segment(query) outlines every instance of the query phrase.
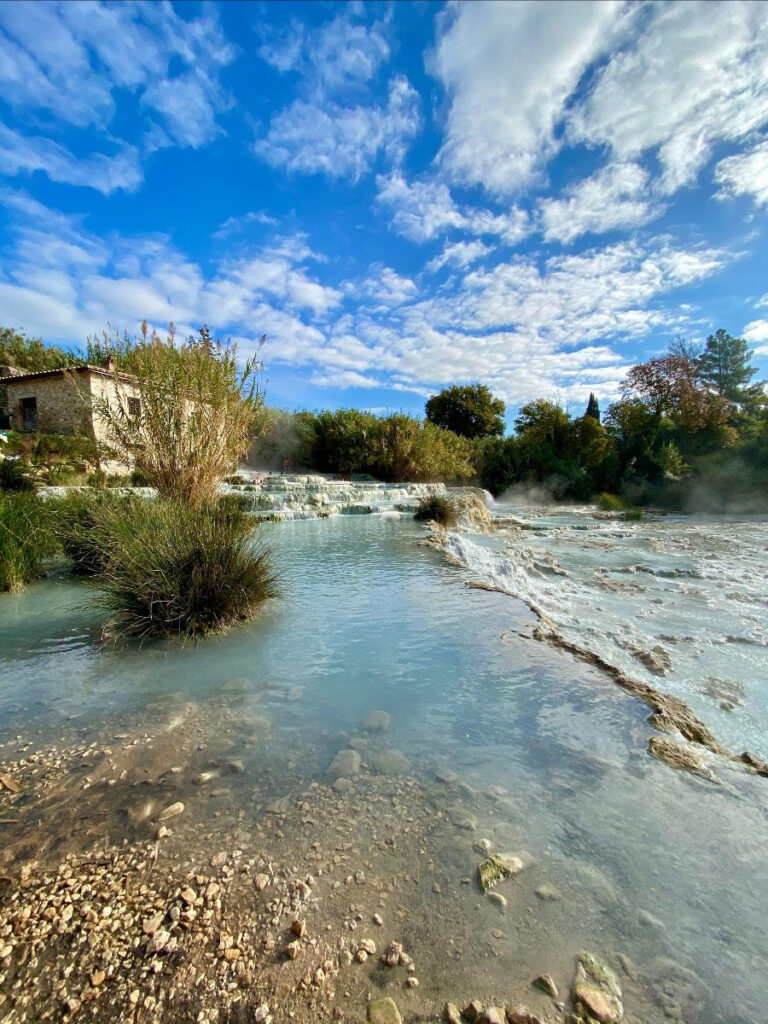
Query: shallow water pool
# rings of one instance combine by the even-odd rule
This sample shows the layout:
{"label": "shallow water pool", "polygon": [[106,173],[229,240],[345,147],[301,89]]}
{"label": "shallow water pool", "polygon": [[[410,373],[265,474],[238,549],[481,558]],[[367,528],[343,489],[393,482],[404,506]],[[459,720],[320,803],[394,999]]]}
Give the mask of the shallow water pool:
{"label": "shallow water pool", "polygon": [[[471,574],[420,543],[425,532],[410,520],[372,516],[279,524],[266,528],[284,591],[254,624],[197,645],[156,642],[104,649],[99,640],[104,614],[85,585],[60,576],[0,602],[0,743],[10,750],[17,736],[40,747],[73,737],[83,745],[126,737],[228,704],[243,719],[269,723],[269,738],[255,751],[238,751],[244,767],[232,789],[235,800],[258,786],[268,803],[315,779],[327,783],[327,767],[337,751],[352,744],[362,751],[364,770],[412,774],[429,794],[449,772],[458,775],[449,801],[435,802],[456,823],[434,872],[454,882],[444,895],[467,942],[461,970],[501,989],[515,976],[528,977],[546,970],[566,985],[574,955],[583,948],[631,958],[644,980],[643,1021],[664,1020],[673,1006],[684,1021],[747,1022],[762,1019],[767,999],[765,908],[768,904],[766,780],[717,764],[721,786],[673,770],[648,756],[648,707],[627,696],[598,671],[531,639],[532,612],[511,597],[465,586]],[[460,880],[474,872],[479,858],[473,847],[482,839],[525,855],[526,871],[509,885],[506,913]],[[457,968],[439,947],[431,951],[432,989],[436,995]],[[391,715],[390,728],[367,739],[361,723],[373,709]],[[202,800],[190,808],[203,821],[213,805]],[[534,896],[540,888],[559,893],[557,902]],[[494,933],[492,956],[484,940]]]}

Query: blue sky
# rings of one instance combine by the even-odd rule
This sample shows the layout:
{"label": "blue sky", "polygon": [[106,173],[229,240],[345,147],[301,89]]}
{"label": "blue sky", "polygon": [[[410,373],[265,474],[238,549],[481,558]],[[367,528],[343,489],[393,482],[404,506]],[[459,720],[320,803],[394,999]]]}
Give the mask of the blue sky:
{"label": "blue sky", "polygon": [[78,343],[109,324],[134,332],[142,318],[161,329],[172,319],[184,334],[205,322],[249,351],[263,332],[269,401],[289,408],[349,405],[420,412],[426,396],[449,383],[481,380],[514,407],[533,397],[557,398],[576,412],[594,390],[604,404],[615,396],[627,366],[661,351],[676,335],[699,341],[719,326],[749,338],[762,376],[768,376],[768,133],[768,7],[765,3],[475,2],[468,4],[198,3],[0,3],[0,322],[57,343]]}

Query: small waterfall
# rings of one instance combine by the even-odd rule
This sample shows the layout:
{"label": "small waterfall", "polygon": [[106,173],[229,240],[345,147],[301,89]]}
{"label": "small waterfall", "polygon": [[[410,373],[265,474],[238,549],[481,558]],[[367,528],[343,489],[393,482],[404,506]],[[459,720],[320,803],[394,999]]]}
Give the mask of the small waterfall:
{"label": "small waterfall", "polygon": [[294,519],[325,518],[334,515],[348,515],[371,514],[394,511],[403,512],[413,511],[425,496],[447,494],[445,484],[407,483],[386,484],[370,480],[355,481],[310,474],[271,475],[241,473],[239,482],[222,485],[224,493],[241,495],[245,508],[266,517],[283,520]]}

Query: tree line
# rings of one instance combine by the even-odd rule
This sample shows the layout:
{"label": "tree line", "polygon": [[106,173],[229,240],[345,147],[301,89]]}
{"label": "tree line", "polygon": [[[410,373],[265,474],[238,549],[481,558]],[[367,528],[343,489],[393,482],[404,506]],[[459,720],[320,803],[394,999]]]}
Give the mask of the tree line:
{"label": "tree line", "polygon": [[292,413],[269,409],[266,429],[251,451],[254,462],[278,466],[282,458],[298,468],[341,474],[369,473],[384,480],[441,480],[454,483],[475,482],[498,496],[514,486],[544,485],[555,498],[586,501],[605,493],[619,496],[632,505],[655,504],[679,509],[703,503],[714,510],[730,503],[735,508],[765,507],[768,490],[768,399],[763,382],[756,382],[752,354],[745,341],[719,329],[699,347],[677,339],[663,355],[631,367],[623,383],[619,399],[602,414],[593,393],[583,414],[575,414],[556,402],[539,398],[521,406],[512,433],[505,436],[505,405],[482,383],[449,387],[427,400],[424,419],[397,413],[382,417],[357,409]]}

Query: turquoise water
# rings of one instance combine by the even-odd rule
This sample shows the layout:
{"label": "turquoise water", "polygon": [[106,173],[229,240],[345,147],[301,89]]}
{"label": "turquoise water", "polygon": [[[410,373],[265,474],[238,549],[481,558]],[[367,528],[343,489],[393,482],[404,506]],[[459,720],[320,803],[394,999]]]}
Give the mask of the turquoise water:
{"label": "turquoise water", "polygon": [[[648,756],[648,710],[593,669],[526,637],[535,619],[525,606],[505,595],[466,587],[469,572],[419,544],[425,533],[411,521],[372,516],[279,524],[266,529],[283,582],[283,595],[253,624],[199,645],[164,642],[104,649],[99,642],[103,614],[84,585],[60,576],[0,602],[0,743],[19,734],[41,746],[71,732],[83,745],[145,729],[158,716],[232,703],[240,715],[268,717],[272,725],[268,744],[245,765],[244,784],[258,782],[268,796],[279,797],[324,774],[334,753],[360,732],[360,721],[374,708],[393,716],[384,742],[405,756],[415,777],[432,786],[436,770],[449,768],[480,794],[499,786],[508,794],[496,810],[478,796],[476,837],[493,834],[531,855],[536,881],[556,885],[566,897],[555,927],[523,934],[507,923],[504,955],[489,965],[477,950],[477,971],[497,975],[500,986],[513,970],[550,959],[564,962],[582,948],[624,952],[652,977],[674,959],[693,992],[682,1020],[734,1024],[763,1019],[768,990],[763,968],[768,952],[764,915],[768,900],[766,781],[718,765],[723,787],[674,771]],[[476,894],[459,893],[456,904],[469,929],[489,927],[492,919],[475,915]],[[445,851],[445,872],[467,873],[459,861],[468,839]]]}

